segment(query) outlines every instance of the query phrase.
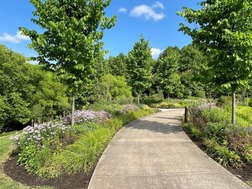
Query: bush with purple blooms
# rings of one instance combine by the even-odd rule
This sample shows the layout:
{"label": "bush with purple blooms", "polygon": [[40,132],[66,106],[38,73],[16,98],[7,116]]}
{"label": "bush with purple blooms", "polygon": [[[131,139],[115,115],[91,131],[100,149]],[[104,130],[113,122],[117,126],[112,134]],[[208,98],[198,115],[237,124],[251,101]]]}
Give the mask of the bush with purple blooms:
{"label": "bush with purple blooms", "polygon": [[17,133],[9,139],[13,140],[20,148],[22,145],[26,145],[31,141],[35,143],[38,150],[43,146],[43,140],[47,140],[55,138],[55,137],[62,138],[64,134],[65,130],[69,129],[70,128],[66,126],[61,123],[54,123],[48,122],[50,123],[36,124],[35,123],[34,127],[30,126],[25,127],[22,132],[21,134]]}
{"label": "bush with purple blooms", "polygon": [[112,118],[111,114],[106,111],[98,111],[84,110],[75,112],[75,121],[77,124],[73,127],[70,126],[70,116],[67,116],[61,119],[61,122],[55,123],[44,123],[33,127],[29,126],[23,129],[22,133],[18,133],[11,138],[15,143],[17,147],[15,151],[18,156],[18,162],[20,165],[24,165],[25,169],[30,173],[36,174],[43,177],[56,177],[60,174],[65,173],[71,174],[81,171],[87,171],[95,162],[117,130],[118,130],[125,124],[137,118],[154,112],[150,109],[139,109],[136,105],[127,104],[129,105],[119,106],[122,111],[119,116]]}
{"label": "bush with purple blooms", "polygon": [[[79,124],[81,123],[93,121],[96,122],[102,122],[107,120],[112,117],[108,112],[104,111],[100,111],[84,110],[76,110],[74,114],[75,123]],[[67,125],[71,123],[71,115],[69,115],[67,116],[62,118],[61,121],[64,125]]]}
{"label": "bush with purple blooms", "polygon": [[123,110],[124,112],[135,111],[139,110],[139,107],[133,104],[127,104],[123,105]]}
{"label": "bush with purple blooms", "polygon": [[61,123],[42,123],[44,124],[35,125],[34,127],[28,126],[24,128],[21,134],[17,134],[10,138],[10,139],[14,141],[17,146],[16,152],[17,152],[19,157],[18,162],[20,165],[24,165],[28,172],[36,172],[42,166],[45,159],[51,155],[51,154],[59,152],[62,148],[62,141],[68,139],[69,142],[70,131],[71,128],[66,126]]}
{"label": "bush with purple blooms", "polygon": [[18,162],[20,165],[24,165],[27,171],[31,173],[38,173],[40,168],[44,165],[46,159],[56,154],[61,152],[64,148],[70,144],[72,144],[77,140],[79,136],[84,134],[89,131],[91,131],[98,127],[97,123],[101,123],[111,118],[111,115],[105,111],[99,111],[84,110],[80,111],[75,111],[75,123],[78,124],[74,127],[68,126],[70,125],[71,115],[62,118],[60,122],[52,123],[52,122],[40,124],[33,127],[29,126],[23,129],[22,133],[18,133],[10,138],[13,140],[17,146],[16,151],[19,157]]}

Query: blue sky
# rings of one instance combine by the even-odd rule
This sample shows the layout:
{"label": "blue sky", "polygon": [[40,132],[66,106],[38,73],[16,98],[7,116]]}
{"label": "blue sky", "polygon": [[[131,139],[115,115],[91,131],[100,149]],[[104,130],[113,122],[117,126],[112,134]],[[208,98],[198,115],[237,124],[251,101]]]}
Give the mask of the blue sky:
{"label": "blue sky", "polygon": [[[154,59],[166,48],[169,46],[177,46],[180,48],[191,43],[191,38],[178,31],[180,21],[185,23],[184,19],[176,15],[176,12],[181,10],[184,6],[197,9],[199,0],[138,0],[112,0],[111,4],[106,10],[107,16],[117,15],[117,21],[116,26],[105,32],[104,40],[104,49],[111,51],[107,56],[115,56],[121,53],[127,54],[133,47],[135,42],[139,41],[140,35],[143,35],[145,39],[149,40],[150,46],[152,49]],[[16,52],[18,52],[28,57],[32,56],[36,56],[36,52],[33,50],[28,48],[27,45],[31,42],[28,38],[22,35],[18,30],[19,27],[25,27],[31,29],[38,29],[38,26],[35,25],[30,21],[32,17],[33,5],[27,0],[7,0],[1,2],[0,13],[0,43],[6,46]]]}

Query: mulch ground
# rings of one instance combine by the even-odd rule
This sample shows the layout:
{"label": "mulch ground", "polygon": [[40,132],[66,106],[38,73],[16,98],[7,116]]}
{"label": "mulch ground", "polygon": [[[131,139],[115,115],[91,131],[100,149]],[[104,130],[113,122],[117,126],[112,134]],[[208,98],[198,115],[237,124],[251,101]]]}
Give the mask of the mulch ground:
{"label": "mulch ground", "polygon": [[59,176],[59,177],[52,179],[46,179],[30,174],[25,170],[24,166],[17,166],[17,157],[10,157],[6,162],[4,166],[4,168],[5,174],[12,178],[12,179],[21,183],[25,185],[32,186],[51,186],[60,189],[85,189],[87,188],[92,175],[95,167],[95,165],[87,174],[83,173],[78,173],[70,175],[64,174]]}

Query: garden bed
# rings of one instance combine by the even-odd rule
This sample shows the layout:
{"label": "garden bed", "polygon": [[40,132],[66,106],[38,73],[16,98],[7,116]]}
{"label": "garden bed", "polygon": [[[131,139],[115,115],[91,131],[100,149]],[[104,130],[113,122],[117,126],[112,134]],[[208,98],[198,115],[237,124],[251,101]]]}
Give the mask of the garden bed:
{"label": "garden bed", "polygon": [[[88,120],[87,124],[81,125],[74,127],[65,128],[58,124],[50,124],[33,127],[28,127],[24,129],[22,134],[18,134],[11,137],[15,142],[17,147],[9,158],[5,163],[3,167],[5,174],[12,178],[14,180],[29,186],[46,186],[44,188],[49,188],[53,187],[62,189],[66,188],[70,189],[87,188],[96,165],[102,153],[113,136],[122,126],[140,117],[154,113],[154,111],[145,107],[139,109],[131,110],[131,106],[124,106],[125,111],[116,111],[112,118],[104,112],[98,116],[103,118],[101,119],[94,119],[95,122]],[[93,119],[89,112],[76,112],[83,117],[88,117]],[[109,119],[104,119],[104,117],[110,117]],[[74,142],[71,141],[74,136]],[[47,135],[51,132],[51,136]]]}
{"label": "garden bed", "polygon": [[184,130],[194,143],[226,169],[245,182],[251,186],[252,186],[252,137],[251,126],[250,126],[252,122],[251,117],[252,108],[243,106],[237,106],[237,122],[234,126],[230,122],[231,113],[229,108],[225,108],[215,107],[209,108],[207,105],[202,108],[198,108],[203,106],[197,106],[195,107],[191,107],[190,112],[189,122],[184,124]]}

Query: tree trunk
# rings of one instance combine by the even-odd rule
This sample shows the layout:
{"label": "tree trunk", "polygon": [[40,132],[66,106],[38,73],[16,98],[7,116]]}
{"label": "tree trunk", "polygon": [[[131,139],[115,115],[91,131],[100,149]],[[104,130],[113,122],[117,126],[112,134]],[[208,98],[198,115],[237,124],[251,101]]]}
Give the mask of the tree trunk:
{"label": "tree trunk", "polygon": [[235,109],[235,91],[233,91],[232,94],[232,124],[235,124],[236,122]]}
{"label": "tree trunk", "polygon": [[71,121],[71,126],[74,126],[75,122],[74,124],[74,119],[75,105],[75,95],[73,91],[72,96],[72,108]]}
{"label": "tree trunk", "polygon": [[140,104],[140,95],[138,93],[138,104]]}

